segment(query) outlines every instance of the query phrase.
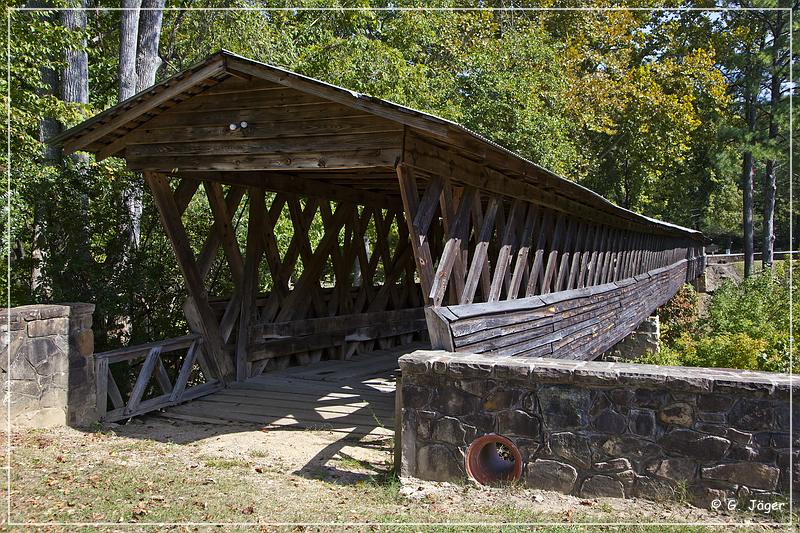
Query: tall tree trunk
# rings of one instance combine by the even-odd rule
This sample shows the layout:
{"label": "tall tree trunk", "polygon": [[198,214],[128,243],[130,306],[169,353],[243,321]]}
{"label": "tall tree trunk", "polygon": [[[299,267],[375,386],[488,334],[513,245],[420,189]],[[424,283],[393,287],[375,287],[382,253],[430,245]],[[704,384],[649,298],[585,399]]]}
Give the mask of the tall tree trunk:
{"label": "tall tree trunk", "polygon": [[754,258],[753,239],[753,191],[754,161],[752,152],[746,151],[743,156],[742,177],[743,203],[743,226],[744,248],[744,276],[748,277],[752,274]]}
{"label": "tall tree trunk", "polygon": [[[30,281],[30,290],[34,301],[46,300],[49,295],[45,283],[45,266],[47,258],[47,250],[45,206],[45,200],[42,195],[37,195],[33,202],[33,219],[31,253],[32,265]],[[61,132],[61,124],[53,117],[43,117],[39,124],[39,141],[43,143],[41,163],[45,166],[53,167],[59,165],[62,157],[62,152],[60,148],[46,142]],[[51,68],[45,67],[40,70],[43,84],[45,88],[38,93],[41,95],[59,95],[59,77],[57,72]],[[28,7],[37,8],[51,7],[48,2],[30,2]],[[41,17],[52,22],[56,21],[55,14],[45,12]]]}
{"label": "tall tree trunk", "polygon": [[[763,182],[763,230],[762,265],[765,270],[772,268],[774,257],[774,248],[775,234],[774,221],[776,186],[776,160],[771,156],[766,162],[766,169]],[[784,23],[784,13],[778,13],[776,22],[773,28],[772,57],[770,87],[770,114],[768,138],[771,142],[778,136],[778,109],[781,97],[781,89],[782,79],[780,73],[781,68],[780,63],[781,46]]]}
{"label": "tall tree trunk", "polygon": [[[753,214],[753,188],[755,168],[755,164],[752,151],[748,147],[743,154],[742,175],[743,206],[744,276],[748,277],[753,273],[754,255]],[[744,78],[744,111],[747,127],[747,136],[746,143],[754,143],[753,135],[755,131],[756,119],[756,99],[757,89],[760,84],[760,71],[755,64],[755,60],[751,58]],[[762,38],[761,51],[764,46]]]}
{"label": "tall tree trunk", "polygon": [[[161,61],[158,53],[165,0],[126,0],[125,7],[138,8],[123,13],[121,24],[122,37],[120,53],[120,99],[129,97],[153,85]],[[139,184],[131,182],[124,192],[124,200],[128,215],[128,241],[125,261],[139,246],[141,231],[141,219],[143,207],[143,191]],[[133,30],[134,19],[138,21],[138,27]],[[123,64],[125,77],[123,78]]]}
{"label": "tall tree trunk", "polygon": [[[34,202],[31,257],[32,261],[31,280],[30,286],[31,294],[35,301],[46,300],[49,295],[44,281],[47,256],[47,250],[45,206],[45,198],[41,195],[36,195]],[[62,127],[54,117],[43,117],[39,125],[39,140],[43,143],[42,162],[44,166],[56,167],[60,164],[62,153],[60,148],[48,143],[49,139],[60,133]],[[58,94],[59,76],[53,69],[45,67],[41,69],[42,80],[47,89],[41,93],[53,95]]]}
{"label": "tall tree trunk", "polygon": [[775,170],[776,162],[773,158],[766,161],[766,168],[763,183],[763,232],[762,255],[762,264],[764,269],[771,269],[774,261],[774,248],[775,234],[774,219],[776,187],[776,179]]}
{"label": "tall tree trunk", "polygon": [[124,0],[122,5],[124,9],[121,13],[119,65],[118,69],[119,81],[119,101],[121,102],[133,96],[137,91],[137,79],[136,60],[139,24],[141,0]]}
{"label": "tall tree trunk", "polygon": [[138,38],[138,50],[136,67],[138,75],[137,92],[152,86],[155,82],[155,77],[161,62],[159,54],[159,46],[165,0],[142,0],[142,11],[140,17],[140,22]]}
{"label": "tall tree trunk", "polygon": [[[140,14],[141,0],[124,0],[122,6],[126,9],[121,12],[120,33],[119,76],[119,101],[121,102],[133,96],[137,91],[138,79],[137,64],[137,50],[139,35]],[[123,253],[122,264],[127,264],[133,251],[138,247],[140,235],[140,224],[142,207],[141,196],[141,188],[131,181],[122,192],[127,218],[123,231],[127,238],[127,242]]]}
{"label": "tall tree trunk", "polygon": [[[62,99],[66,102],[71,102],[87,104],[89,100],[88,73],[88,55],[86,51],[86,42],[83,40],[78,50],[66,50],[65,57],[66,65],[62,74],[62,85],[61,89]],[[62,24],[67,30],[84,31],[86,27],[86,12],[82,10],[65,10],[61,12]],[[86,8],[88,0],[82,0],[78,7]]]}
{"label": "tall tree trunk", "polygon": [[[64,102],[85,104],[89,103],[88,66],[88,55],[86,49],[86,41],[82,39],[77,49],[70,49],[65,51],[65,66],[62,72],[61,81],[61,97]],[[79,254],[84,263],[84,268],[88,268],[90,262],[89,243],[90,243],[88,222],[88,196],[84,193],[80,193],[81,211],[81,220],[78,246],[80,247]],[[87,19],[85,9],[61,11],[61,23],[67,31],[85,31]],[[84,153],[76,153],[69,156],[79,172],[85,171],[88,165],[88,156]],[[87,0],[82,0],[74,7],[87,8]]]}

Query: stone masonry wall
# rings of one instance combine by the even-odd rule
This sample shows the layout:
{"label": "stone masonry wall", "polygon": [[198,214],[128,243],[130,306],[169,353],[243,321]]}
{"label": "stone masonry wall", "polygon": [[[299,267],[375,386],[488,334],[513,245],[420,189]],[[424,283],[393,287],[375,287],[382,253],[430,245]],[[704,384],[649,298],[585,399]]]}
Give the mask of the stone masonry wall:
{"label": "stone masonry wall", "polygon": [[[789,410],[790,379],[788,375],[742,371],[530,358],[469,355],[438,351],[418,351],[400,358],[402,381],[398,402],[402,408],[401,474],[431,480],[466,480],[464,461],[466,448],[478,435],[496,433],[511,438],[523,456],[523,481],[527,486],[587,497],[639,497],[658,500],[685,493],[696,506],[707,507],[713,499],[734,498],[772,499],[788,494],[790,457]],[[794,495],[800,493],[798,458],[800,440],[794,432]],[[794,412],[794,427],[800,426],[800,410]]]}
{"label": "stone masonry wall", "polygon": [[77,426],[86,425],[96,420],[95,383],[94,379],[92,317],[94,304],[70,303],[61,305],[33,305],[0,310],[0,365],[3,381],[3,408],[0,417],[5,422],[9,401],[12,424],[16,427],[43,427],[66,424]]}
{"label": "stone masonry wall", "polygon": [[612,361],[629,361],[646,355],[650,353],[659,353],[660,321],[658,315],[652,315],[642,322],[635,330],[600,357],[601,360]]}

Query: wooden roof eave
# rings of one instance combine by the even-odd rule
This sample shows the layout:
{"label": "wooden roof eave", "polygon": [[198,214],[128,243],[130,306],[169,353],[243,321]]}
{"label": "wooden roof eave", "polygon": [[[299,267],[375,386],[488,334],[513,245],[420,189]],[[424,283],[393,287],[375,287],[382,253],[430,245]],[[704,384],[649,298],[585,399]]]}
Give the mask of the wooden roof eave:
{"label": "wooden roof eave", "polygon": [[639,226],[656,227],[665,232],[704,241],[700,232],[640,215],[616,205],[594,192],[548,170],[456,123],[390,102],[371,97],[298,74],[242,57],[223,50],[213,55],[205,61],[191,68],[188,77],[181,73],[133,97],[66,131],[50,142],[57,144],[62,143],[67,153],[89,148],[101,159],[120,152],[125,147],[127,134],[104,145],[98,143],[103,137],[158,107],[212,76],[225,73],[246,79],[259,78],[310,94],[399,123],[439,140],[458,150],[462,150],[479,159],[481,163],[516,179],[521,179],[538,187],[555,191],[560,195]]}
{"label": "wooden roof eave", "polygon": [[[121,103],[108,109],[92,118],[69,129],[50,140],[51,144],[62,145],[65,153],[69,154],[86,148],[110,133],[149,112],[179,95],[203,81],[225,71],[225,58],[219,54],[200,64],[197,70],[184,77],[177,75],[137,94]],[[106,123],[102,121],[109,119]]]}

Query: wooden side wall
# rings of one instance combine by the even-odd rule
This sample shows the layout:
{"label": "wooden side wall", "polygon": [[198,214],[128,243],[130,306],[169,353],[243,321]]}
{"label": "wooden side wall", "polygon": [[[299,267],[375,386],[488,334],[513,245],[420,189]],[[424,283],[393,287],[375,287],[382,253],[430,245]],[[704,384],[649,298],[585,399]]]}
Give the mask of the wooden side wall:
{"label": "wooden side wall", "polygon": [[433,348],[481,354],[491,354],[503,356],[524,356],[587,360],[596,358],[630,333],[659,306],[664,304],[697,271],[699,260],[682,259],[673,264],[618,281],[513,301],[427,308],[426,312]]}

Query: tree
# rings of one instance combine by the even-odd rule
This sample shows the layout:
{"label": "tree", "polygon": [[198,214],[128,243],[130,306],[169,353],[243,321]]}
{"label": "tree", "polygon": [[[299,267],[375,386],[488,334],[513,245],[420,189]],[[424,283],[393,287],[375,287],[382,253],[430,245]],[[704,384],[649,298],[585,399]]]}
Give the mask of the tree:
{"label": "tree", "polygon": [[118,101],[123,101],[133,96],[137,91],[137,77],[136,60],[141,0],[124,0],[122,4],[123,9],[120,13],[120,38],[118,72],[119,82],[119,92]]}
{"label": "tree", "polygon": [[[774,144],[778,137],[782,120],[784,83],[787,83],[787,68],[788,51],[785,46],[785,40],[788,34],[786,15],[782,12],[778,12],[766,19],[766,23],[771,35],[770,56],[768,83],[769,90],[768,129],[767,139],[769,144]],[[769,146],[773,153],[767,158],[763,182],[763,228],[762,263],[764,268],[772,268],[775,237],[775,224],[776,169],[777,163],[774,153],[777,147]]]}
{"label": "tree", "polygon": [[[49,291],[44,283],[44,264],[46,260],[46,247],[47,249],[43,198],[38,198],[33,207],[33,231],[30,254],[33,263],[31,268],[30,285],[30,293],[46,297]],[[54,168],[60,165],[62,156],[61,150],[57,147],[46,144],[46,140],[60,133],[62,127],[54,116],[42,115],[39,121],[39,140],[42,144],[42,166]],[[50,66],[42,66],[40,70],[41,74],[42,87],[37,90],[38,94],[42,96],[53,96],[59,93],[59,76],[55,69]],[[42,12],[41,17],[44,22],[53,22],[55,17],[53,12]],[[41,8],[49,7],[43,2],[32,2],[30,7]],[[24,256],[24,248],[20,245],[18,256],[21,260]]]}
{"label": "tree", "polygon": [[[158,52],[165,0],[124,0],[120,23],[119,82],[119,101],[125,100],[153,85],[161,62]],[[128,248],[122,261],[129,261],[129,255],[139,246],[141,234],[142,200],[143,191],[140,183],[133,181],[124,193],[129,222],[127,230],[128,240]]]}

